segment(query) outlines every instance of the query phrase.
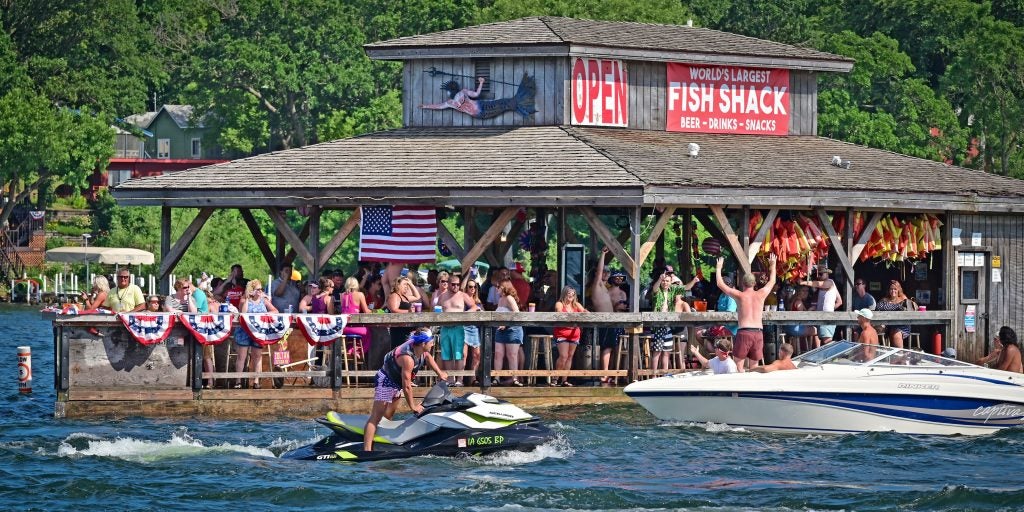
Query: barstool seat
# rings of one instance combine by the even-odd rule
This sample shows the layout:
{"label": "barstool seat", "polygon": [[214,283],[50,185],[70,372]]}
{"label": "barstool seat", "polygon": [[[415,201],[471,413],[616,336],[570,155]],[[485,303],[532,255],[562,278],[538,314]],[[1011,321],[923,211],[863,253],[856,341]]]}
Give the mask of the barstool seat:
{"label": "barstool seat", "polygon": [[[362,335],[348,334],[344,336],[344,343],[342,349],[342,368],[345,377],[346,387],[351,386],[352,380],[351,371],[359,371],[365,367],[365,356],[362,349]],[[359,384],[359,377],[355,378],[356,388]]]}

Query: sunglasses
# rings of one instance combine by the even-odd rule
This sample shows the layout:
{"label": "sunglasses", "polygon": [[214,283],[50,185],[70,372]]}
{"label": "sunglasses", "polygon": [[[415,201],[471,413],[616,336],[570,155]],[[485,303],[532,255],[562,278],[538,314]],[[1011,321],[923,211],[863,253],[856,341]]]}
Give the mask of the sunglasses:
{"label": "sunglasses", "polygon": [[450,282],[447,280],[440,280],[439,279],[438,284],[447,284]]}
{"label": "sunglasses", "polygon": [[118,279],[122,280],[126,279],[130,279],[130,276],[118,276]]}

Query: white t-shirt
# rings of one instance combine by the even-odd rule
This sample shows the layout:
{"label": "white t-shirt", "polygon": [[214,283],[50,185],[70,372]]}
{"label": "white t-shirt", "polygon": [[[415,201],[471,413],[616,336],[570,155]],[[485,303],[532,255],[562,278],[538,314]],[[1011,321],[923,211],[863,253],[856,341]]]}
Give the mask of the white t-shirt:
{"label": "white t-shirt", "polygon": [[827,279],[825,282],[832,284],[829,288],[819,290],[816,310],[819,311],[831,312],[835,311],[835,305],[839,295],[839,291],[835,283],[832,279]]}
{"label": "white t-shirt", "polygon": [[738,369],[733,359],[730,357],[723,361],[717,356],[716,356],[708,360],[708,364],[714,374],[720,374],[737,373]]}

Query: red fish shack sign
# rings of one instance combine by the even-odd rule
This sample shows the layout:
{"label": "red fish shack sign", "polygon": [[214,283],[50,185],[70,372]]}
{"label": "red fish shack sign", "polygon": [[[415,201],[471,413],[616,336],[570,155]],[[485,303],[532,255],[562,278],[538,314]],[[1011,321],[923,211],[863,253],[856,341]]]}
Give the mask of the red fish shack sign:
{"label": "red fish shack sign", "polygon": [[749,68],[667,63],[667,131],[738,134],[787,135],[790,113],[789,71],[782,69]]}

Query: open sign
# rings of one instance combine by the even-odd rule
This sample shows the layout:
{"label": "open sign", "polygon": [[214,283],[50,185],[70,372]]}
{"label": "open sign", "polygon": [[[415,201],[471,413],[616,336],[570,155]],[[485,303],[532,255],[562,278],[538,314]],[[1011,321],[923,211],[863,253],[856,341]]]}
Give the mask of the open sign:
{"label": "open sign", "polygon": [[579,125],[613,126],[628,127],[628,81],[624,64],[621,60],[587,59],[578,57],[573,60],[571,76],[572,124]]}

